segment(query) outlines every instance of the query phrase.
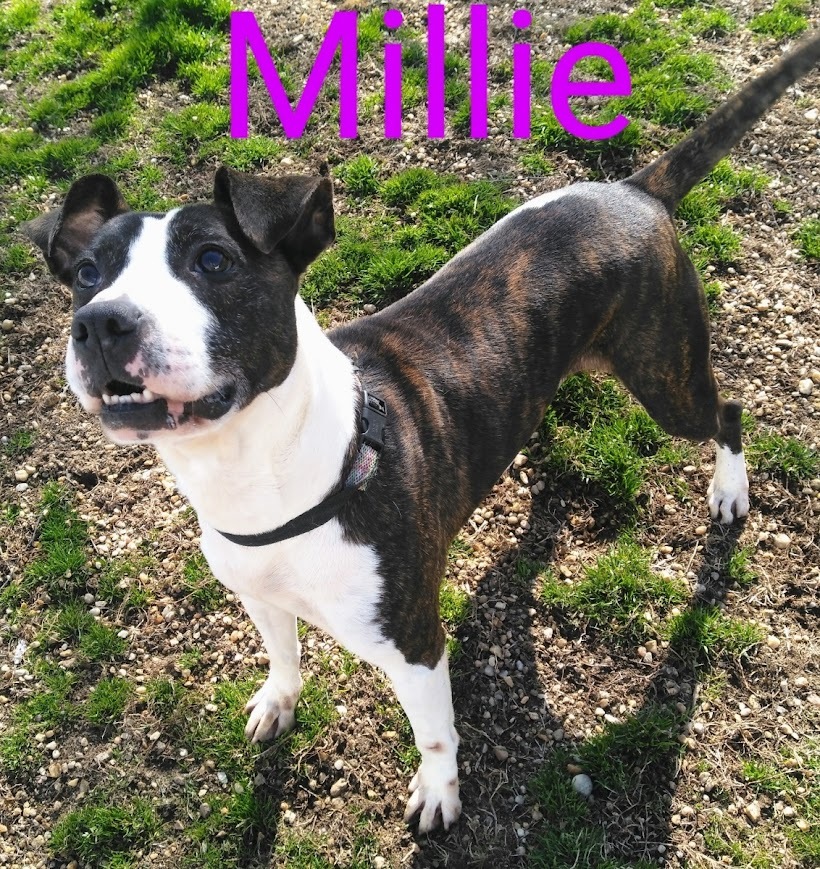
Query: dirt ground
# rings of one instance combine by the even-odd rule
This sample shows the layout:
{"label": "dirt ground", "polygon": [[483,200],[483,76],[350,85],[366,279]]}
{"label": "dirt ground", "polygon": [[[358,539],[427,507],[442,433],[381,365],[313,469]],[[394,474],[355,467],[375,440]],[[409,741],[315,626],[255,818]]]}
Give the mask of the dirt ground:
{"label": "dirt ground", "polygon": [[[303,671],[328,685],[336,714],[311,745],[294,755],[272,748],[259,755],[255,769],[277,808],[266,834],[245,848],[235,865],[468,867],[552,866],[538,842],[546,825],[562,823],[536,797],[532,782],[560,750],[572,761],[577,746],[603,732],[605,719],[675,702],[688,721],[679,738],[686,746],[654,760],[634,794],[594,791],[589,822],[603,830],[612,864],[577,859],[577,867],[634,865],[639,860],[668,867],[735,865],[809,866],[789,846],[783,798],[754,791],[741,769],[752,757],[786,770],[792,747],[816,745],[820,724],[820,499],[820,480],[788,486],[774,474],[752,472],[750,517],[729,529],[709,522],[705,494],[714,464],[713,446],[698,446],[686,473],[662,472],[644,485],[637,540],[654,553],[653,569],[685,580],[694,601],[714,601],[730,616],[756,624],[765,638],[742,658],[711,667],[679,657],[666,641],[638,652],[544,604],[538,582],[515,568],[524,558],[570,580],[609,549],[624,525],[607,500],[569,479],[550,479],[539,469],[537,445],[528,463],[505,474],[460,536],[464,546],[448,567],[448,579],[471,594],[470,613],[454,632],[462,650],[452,667],[464,815],[450,832],[418,837],[402,821],[409,770],[404,760],[401,716],[383,677],[363,665],[347,676],[333,640],[310,628],[305,633]],[[66,486],[88,527],[96,560],[149,558],[150,569],[132,578],[149,596],[139,614],[103,607],[100,618],[127,637],[128,653],[116,663],[79,670],[88,687],[106,671],[141,684],[165,675],[206,693],[218,682],[263,677],[261,640],[230,594],[213,611],[192,599],[183,579],[184,566],[197,551],[198,522],[151,449],[113,447],[81,410],[66,386],[61,367],[70,325],[69,296],[39,266],[19,284],[2,280],[10,329],[0,335],[0,433],[33,432],[33,445],[24,455],[0,457],[2,502],[21,507],[17,520],[2,527],[0,582],[23,572],[36,553],[40,494],[50,480]],[[741,399],[760,425],[817,449],[820,441],[820,269],[795,253],[794,228],[803,219],[820,216],[820,72],[795,85],[732,155],[735,165],[755,167],[775,179],[767,191],[725,218],[744,238],[738,266],[714,275],[724,287],[713,322],[713,360],[724,393]],[[187,832],[197,820],[203,792],[230,792],[200,755],[179,753],[183,743],[146,704],[135,701],[115,727],[73,727],[55,736],[59,760],[75,765],[53,777],[48,756],[30,780],[0,774],[0,866],[65,866],[69,860],[49,855],[48,832],[91,793],[141,794],[165,807],[163,833],[125,866],[197,865]],[[392,170],[420,164],[467,179],[494,179],[519,200],[589,176],[589,166],[563,153],[550,156],[556,171],[544,178],[521,172],[522,145],[498,129],[486,140],[427,141],[422,117],[408,120],[402,141],[386,142],[377,117],[364,120],[359,141],[342,141],[331,127],[287,153],[287,171],[312,170],[322,159],[338,162],[366,152]],[[304,72],[337,4],[312,0],[300,4],[254,3],[261,28]],[[29,600],[25,620],[0,613],[0,722],[10,723],[15,706],[38,690],[36,679],[12,656],[20,638],[31,644],[44,628],[49,600]],[[554,61],[564,49],[557,34],[565,21],[623,8],[621,4],[587,0],[578,4],[527,3],[535,21],[530,41],[541,58]],[[755,38],[743,25],[738,32],[706,46],[735,83],[745,81],[780,53],[776,40]],[[206,198],[214,166],[198,160],[184,170],[168,165],[165,196]],[[150,148],[150,120],[185,103],[175,85],[162,84],[138,94],[145,113],[145,148]],[[727,580],[728,556],[747,547],[755,582],[741,586]],[[507,51],[510,4],[492,4],[493,52]],[[448,40],[466,52],[467,4],[448,10]],[[717,817],[747,856],[722,854],[708,834]],[[314,863],[276,844],[307,836],[317,843]],[[401,3],[409,23],[422,31],[425,3]],[[356,214],[361,207],[338,186],[338,213]],[[183,673],[179,657],[199,648],[203,665]],[[756,7],[724,3],[744,25]],[[525,515],[530,528],[510,532],[509,513]],[[801,787],[816,794],[817,776],[807,766]],[[341,305],[328,314],[332,321],[361,313]],[[364,90],[377,88],[378,69],[365,69]],[[787,217],[772,209],[775,199],[791,203]],[[689,496],[676,496],[678,477],[684,478]],[[331,785],[342,776],[348,785],[331,796]],[[605,171],[622,178],[630,168],[612,166]],[[358,828],[368,845],[357,857]],[[798,387],[808,379],[814,386],[807,396]],[[271,132],[257,113],[257,132]],[[753,863],[761,853],[777,862]],[[820,24],[816,2],[809,17]]]}

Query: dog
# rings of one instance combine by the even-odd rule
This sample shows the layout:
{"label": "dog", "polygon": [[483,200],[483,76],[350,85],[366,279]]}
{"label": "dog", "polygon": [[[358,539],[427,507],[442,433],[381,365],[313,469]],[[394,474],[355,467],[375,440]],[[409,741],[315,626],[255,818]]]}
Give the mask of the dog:
{"label": "dog", "polygon": [[257,178],[222,167],[215,174],[213,204],[191,204],[164,214],[132,213],[114,182],[100,173],[78,179],[61,206],[25,225],[54,275],[73,291],[73,317],[66,361],[67,383],[115,443],[152,443],[197,511],[202,549],[215,576],[238,596],[262,636],[270,661],[269,676],[247,705],[247,737],[257,743],[291,729],[301,685],[296,617],[312,623],[388,675],[412,726],[422,761],[410,784],[406,816],[422,832],[453,824],[460,812],[456,733],[438,594],[449,544],[540,421],[561,380],[573,372],[594,368],[613,372],[669,434],[699,441],[716,439],[718,455],[708,497],[712,517],[728,524],[749,511],[748,484],[741,442],[741,405],[720,397],[711,366],[708,316],[699,277],[677,240],[672,216],[679,201],[745,134],[785,89],[820,60],[820,36],[814,35],[749,84],[670,151],[622,182],[576,184],[527,201],[475,240],[421,287],[378,313],[323,333],[298,294],[300,275],[335,237],[331,182],[328,176]]}

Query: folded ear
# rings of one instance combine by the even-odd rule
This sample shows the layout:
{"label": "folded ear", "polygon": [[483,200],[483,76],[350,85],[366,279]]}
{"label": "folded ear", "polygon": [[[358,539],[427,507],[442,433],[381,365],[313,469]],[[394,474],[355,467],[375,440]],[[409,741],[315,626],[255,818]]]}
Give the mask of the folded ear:
{"label": "folded ear", "polygon": [[126,212],[129,208],[114,181],[103,174],[91,174],[78,179],[70,188],[62,207],[22,225],[21,229],[43,252],[46,261],[52,273],[63,283],[70,286],[73,280],[71,267],[80,253],[88,247],[93,237],[103,224],[118,214]]}
{"label": "folded ear", "polygon": [[215,174],[214,189],[214,200],[217,207],[226,214],[234,218],[244,236],[261,252],[268,254],[278,247],[299,275],[335,238],[331,180],[327,177],[285,176],[273,179],[259,178],[222,167]]}

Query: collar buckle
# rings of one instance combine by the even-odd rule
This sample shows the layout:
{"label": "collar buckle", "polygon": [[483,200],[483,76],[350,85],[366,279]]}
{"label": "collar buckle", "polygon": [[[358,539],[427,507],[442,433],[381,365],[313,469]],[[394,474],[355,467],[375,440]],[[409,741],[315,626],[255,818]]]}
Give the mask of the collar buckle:
{"label": "collar buckle", "polygon": [[387,410],[386,403],[381,399],[363,389],[363,401],[360,420],[360,433],[363,443],[380,452],[384,446],[384,441],[387,416]]}

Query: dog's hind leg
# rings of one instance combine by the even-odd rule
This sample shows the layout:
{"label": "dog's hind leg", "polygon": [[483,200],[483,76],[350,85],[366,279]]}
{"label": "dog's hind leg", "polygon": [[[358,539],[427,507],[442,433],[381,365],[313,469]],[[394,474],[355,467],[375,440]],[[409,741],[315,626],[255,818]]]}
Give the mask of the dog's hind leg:
{"label": "dog's hind leg", "polygon": [[725,400],[720,396],[710,360],[710,337],[707,311],[698,276],[689,259],[680,250],[675,264],[678,270],[674,284],[657,304],[625,312],[606,335],[606,355],[613,371],[667,433],[696,441],[715,440],[717,445],[715,472],[708,491],[708,501],[712,517],[726,523],[747,515],[749,510],[748,483],[741,441],[741,406],[739,402]]}
{"label": "dog's hind leg", "polygon": [[295,707],[301,692],[302,680],[299,671],[300,646],[297,633],[296,617],[273,605],[245,595],[240,595],[242,604],[261,635],[270,661],[269,675],[263,685],[248,702],[244,710],[250,714],[245,730],[246,737],[253,742],[267,741],[292,729],[295,723]]}

